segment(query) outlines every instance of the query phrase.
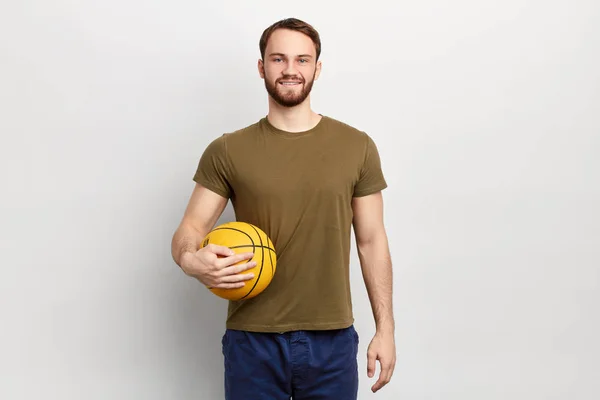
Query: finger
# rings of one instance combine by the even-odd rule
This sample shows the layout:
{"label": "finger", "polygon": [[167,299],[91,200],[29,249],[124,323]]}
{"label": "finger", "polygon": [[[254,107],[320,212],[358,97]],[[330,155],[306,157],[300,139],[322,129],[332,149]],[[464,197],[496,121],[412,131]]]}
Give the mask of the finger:
{"label": "finger", "polygon": [[376,383],[372,386],[372,391],[375,392],[379,390],[388,383],[389,383],[390,377],[390,364],[386,362],[384,362],[380,360],[380,363],[381,369],[379,377]]}
{"label": "finger", "polygon": [[211,287],[211,288],[226,289],[235,289],[244,287],[246,283],[244,282],[238,282],[234,283],[220,283],[216,285]]}
{"label": "finger", "polygon": [[367,355],[367,374],[369,378],[373,377],[375,373],[376,361],[376,354],[372,352],[368,352]]}
{"label": "finger", "polygon": [[247,253],[243,253],[235,254],[231,256],[225,258],[219,259],[216,263],[217,267],[221,268],[225,268],[233,265],[239,262],[252,258],[255,254],[252,252],[245,252]]}
{"label": "finger", "polygon": [[250,274],[237,274],[224,276],[220,278],[220,282],[227,283],[232,283],[243,282],[254,278],[254,274],[252,273],[248,273]]}
{"label": "finger", "polygon": [[226,276],[238,274],[254,267],[257,265],[256,261],[249,261],[249,262],[237,265],[233,265],[222,269],[219,273],[220,276]]}
{"label": "finger", "polygon": [[385,371],[386,372],[382,373],[382,378],[381,387],[385,386],[386,385],[391,381],[392,373],[392,365],[391,363],[387,363],[389,364],[385,367]]}
{"label": "finger", "polygon": [[231,256],[235,254],[233,250],[226,246],[224,246],[213,244],[208,244],[206,247],[208,250],[217,255],[226,256]]}
{"label": "finger", "polygon": [[394,373],[396,361],[395,357],[391,363],[391,366],[389,372],[388,381],[391,381],[392,378]]}

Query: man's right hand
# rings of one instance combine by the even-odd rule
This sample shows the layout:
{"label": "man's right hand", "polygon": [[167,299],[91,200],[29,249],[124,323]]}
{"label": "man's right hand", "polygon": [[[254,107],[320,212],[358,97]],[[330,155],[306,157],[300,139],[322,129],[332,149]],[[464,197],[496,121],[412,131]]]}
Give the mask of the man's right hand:
{"label": "man's right hand", "polygon": [[184,253],[181,258],[181,269],[189,276],[194,277],[209,288],[213,288],[232,289],[244,287],[246,281],[253,278],[254,274],[250,273],[244,274],[240,273],[256,266],[256,261],[251,261],[234,265],[239,262],[250,259],[254,256],[253,252],[235,254],[232,250],[225,246],[221,246],[213,244],[209,244],[194,253],[190,252]]}

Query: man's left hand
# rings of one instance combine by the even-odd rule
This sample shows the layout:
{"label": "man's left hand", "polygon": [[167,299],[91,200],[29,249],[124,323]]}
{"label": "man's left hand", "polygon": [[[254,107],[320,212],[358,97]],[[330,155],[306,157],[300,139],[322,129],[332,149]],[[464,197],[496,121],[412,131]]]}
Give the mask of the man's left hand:
{"label": "man's left hand", "polygon": [[367,372],[369,379],[375,375],[376,361],[379,361],[380,365],[380,374],[378,379],[371,389],[374,394],[390,381],[395,367],[396,359],[396,353],[394,336],[392,332],[387,333],[381,332],[377,332],[369,345],[367,352]]}

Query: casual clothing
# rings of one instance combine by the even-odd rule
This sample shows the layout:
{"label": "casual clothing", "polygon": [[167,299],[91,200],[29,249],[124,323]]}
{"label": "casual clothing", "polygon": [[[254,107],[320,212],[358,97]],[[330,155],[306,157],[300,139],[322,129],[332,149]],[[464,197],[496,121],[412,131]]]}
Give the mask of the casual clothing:
{"label": "casual clothing", "polygon": [[349,278],[349,261],[351,245],[352,198],[372,194],[387,187],[381,168],[379,155],[374,142],[367,134],[330,117],[324,116],[315,127],[305,132],[293,133],[278,129],[271,124],[266,117],[251,125],[231,133],[222,135],[210,142],[201,157],[193,179],[209,189],[231,200],[237,220],[254,224],[265,232],[273,242],[277,256],[277,269],[269,286],[260,294],[252,299],[229,302],[226,329],[250,332],[282,332],[320,330],[335,330],[349,327],[354,323]]}

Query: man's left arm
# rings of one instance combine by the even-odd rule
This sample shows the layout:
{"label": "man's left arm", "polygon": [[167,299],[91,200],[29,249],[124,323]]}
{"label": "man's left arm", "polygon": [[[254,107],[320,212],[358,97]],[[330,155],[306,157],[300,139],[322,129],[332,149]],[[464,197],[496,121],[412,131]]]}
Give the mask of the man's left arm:
{"label": "man's left arm", "polygon": [[364,280],[374,316],[376,327],[376,333],[367,350],[367,372],[369,377],[374,377],[376,361],[380,362],[380,376],[376,383],[372,386],[371,391],[376,392],[389,382],[392,376],[396,362],[395,333],[392,292],[393,282],[391,257],[383,219],[383,199],[381,191],[366,196],[353,198],[352,205],[354,216],[353,222],[359,259]]}

